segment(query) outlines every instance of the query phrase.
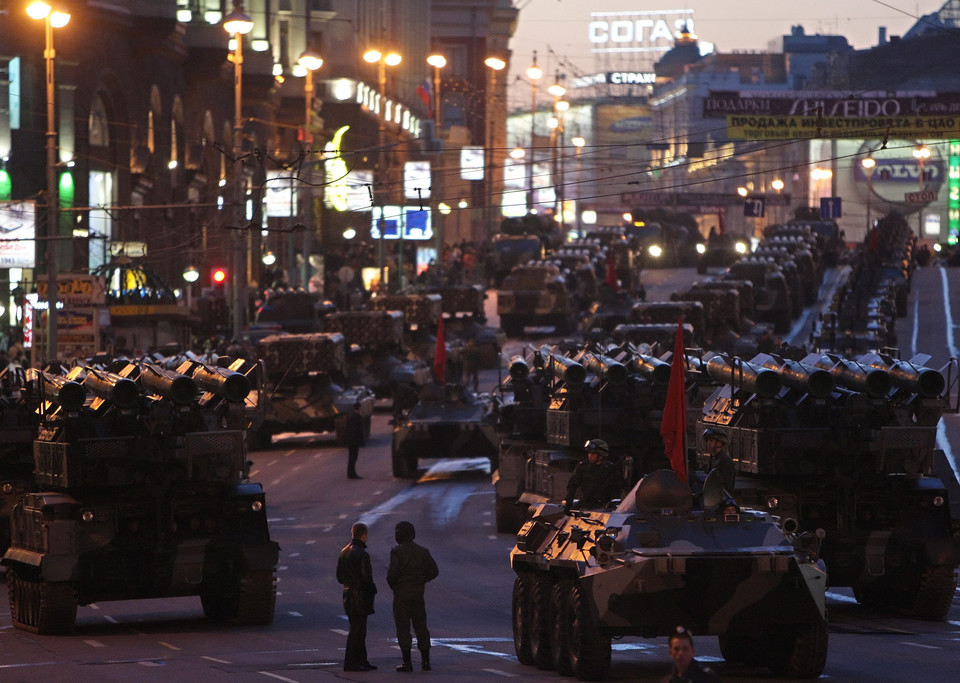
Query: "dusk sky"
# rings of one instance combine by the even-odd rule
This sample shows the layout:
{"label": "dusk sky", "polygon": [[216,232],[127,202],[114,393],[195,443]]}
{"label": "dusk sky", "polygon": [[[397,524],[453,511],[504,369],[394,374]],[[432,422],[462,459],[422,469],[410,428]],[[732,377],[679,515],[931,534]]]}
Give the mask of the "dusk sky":
{"label": "dusk sky", "polygon": [[[528,81],[518,82],[517,75],[523,75],[532,62],[534,49],[545,76],[542,83],[552,83],[558,70],[569,78],[614,69],[629,69],[630,60],[642,58],[644,53],[592,53],[591,48],[605,46],[590,41],[589,24],[594,20],[657,19],[658,13],[625,17],[619,13],[662,11],[670,23],[681,18],[678,10],[693,10],[694,31],[701,42],[713,43],[719,53],[743,50],[763,51],[771,39],[790,33],[791,26],[801,24],[807,34],[844,35],[856,49],[865,49],[877,44],[879,26],[886,26],[888,36],[902,35],[915,23],[918,17],[938,10],[946,0],[805,0],[690,0],[674,3],[652,3],[635,0],[514,0],[520,11],[518,26],[510,45],[512,56],[510,109],[529,103],[530,87]],[[591,17],[591,13],[612,12],[619,16]],[[645,44],[637,41],[633,46],[639,48]]]}

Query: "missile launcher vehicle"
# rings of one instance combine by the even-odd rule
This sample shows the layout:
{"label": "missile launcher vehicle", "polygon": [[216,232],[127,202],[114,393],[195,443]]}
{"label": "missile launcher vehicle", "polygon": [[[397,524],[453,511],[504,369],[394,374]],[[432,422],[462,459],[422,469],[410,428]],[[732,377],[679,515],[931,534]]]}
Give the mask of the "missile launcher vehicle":
{"label": "missile launcher vehicle", "polygon": [[3,556],[13,626],[39,634],[64,634],[74,630],[77,607],[99,601],[199,596],[206,616],[214,620],[243,625],[269,624],[273,620],[279,547],[269,536],[263,488],[248,480],[245,400],[253,389],[248,374],[187,360],[178,372],[156,364],[121,360],[105,366],[77,366],[64,373],[28,370],[27,382],[37,389],[40,422],[33,445],[34,486],[23,494],[10,516],[11,541]]}
{"label": "missile launcher vehicle", "polygon": [[718,477],[709,476],[701,500],[670,470],[658,470],[643,477],[626,496],[600,509],[576,510],[567,515],[558,504],[538,504],[518,534],[510,559],[515,578],[512,599],[514,645],[519,662],[589,681],[603,678],[611,663],[611,639],[626,636],[650,638],[670,636],[680,625],[698,635],[718,635],[723,657],[752,666],[767,666],[779,675],[816,679],[825,669],[828,635],[825,601],[826,575],[817,562],[818,534],[786,535],[770,512],[748,510],[726,511]]}
{"label": "missile launcher vehicle", "polygon": [[[833,586],[852,586],[857,600],[921,618],[942,619],[951,607],[956,585],[955,572],[960,557],[947,492],[957,481],[936,446],[938,422],[951,405],[951,387],[958,375],[955,359],[940,371],[924,366],[930,357],[921,354],[907,361],[886,354],[866,353],[853,360],[831,353],[812,353],[797,361],[761,353],[749,360],[717,355],[707,361],[707,373],[724,383],[706,400],[699,426],[724,432],[737,474],[735,497],[740,501],[780,516],[785,529],[803,532],[821,528],[826,532],[821,551]],[[697,462],[706,467],[710,456],[700,453]]]}

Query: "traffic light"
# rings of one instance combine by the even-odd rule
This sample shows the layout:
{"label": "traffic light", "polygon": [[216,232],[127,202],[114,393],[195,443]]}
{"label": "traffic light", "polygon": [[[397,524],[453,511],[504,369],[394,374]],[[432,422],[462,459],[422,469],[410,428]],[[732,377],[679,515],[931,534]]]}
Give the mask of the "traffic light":
{"label": "traffic light", "polygon": [[224,293],[226,283],[228,278],[226,269],[222,267],[215,267],[211,272],[211,286],[215,294],[222,296]]}

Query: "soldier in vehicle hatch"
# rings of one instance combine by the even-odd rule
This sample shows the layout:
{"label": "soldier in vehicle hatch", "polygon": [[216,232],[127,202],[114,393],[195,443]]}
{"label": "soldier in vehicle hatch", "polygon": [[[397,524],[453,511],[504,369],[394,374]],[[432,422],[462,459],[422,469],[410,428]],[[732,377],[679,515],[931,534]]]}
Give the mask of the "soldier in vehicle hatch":
{"label": "soldier in vehicle hatch", "polygon": [[719,471],[724,489],[729,493],[734,492],[735,478],[735,467],[731,456],[726,449],[727,441],[727,435],[722,431],[712,428],[707,428],[703,434],[705,452],[710,456],[709,464],[707,468],[707,473],[714,469]]}
{"label": "soldier in vehicle hatch", "polygon": [[615,464],[609,462],[609,447],[603,439],[591,439],[584,445],[587,455],[587,462],[581,461],[576,467],[568,484],[564,506],[568,511],[579,491],[580,504],[584,507],[593,507],[605,505],[608,501],[621,497],[623,483],[620,468]]}

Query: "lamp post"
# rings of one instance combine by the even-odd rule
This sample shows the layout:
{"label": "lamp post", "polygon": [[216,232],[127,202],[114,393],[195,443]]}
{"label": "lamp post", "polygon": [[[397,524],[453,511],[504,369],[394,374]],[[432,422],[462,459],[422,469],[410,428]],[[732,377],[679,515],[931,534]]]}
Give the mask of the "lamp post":
{"label": "lamp post", "polygon": [[[925,162],[931,155],[930,149],[926,145],[920,144],[913,151],[913,156],[917,159],[919,166],[919,191],[923,193],[925,186],[925,177],[924,166]],[[918,239],[922,238],[923,228],[923,208],[924,204],[921,200],[918,204]]]}
{"label": "lamp post", "polygon": [[577,236],[582,239],[584,237],[582,229],[581,219],[582,207],[580,203],[582,195],[582,159],[581,155],[582,149],[585,144],[585,139],[579,134],[571,138],[571,143],[575,146],[576,150],[577,180],[577,197],[576,218]]}
{"label": "lamp post", "polygon": [[[313,215],[312,178],[313,164],[305,157],[311,153],[313,140],[312,132],[314,92],[313,73],[323,65],[323,59],[319,54],[308,48],[298,57],[298,63],[305,71],[304,93],[305,107],[305,112],[303,136],[303,149],[305,156],[304,170],[303,207],[303,219],[306,226],[302,239],[303,259],[300,279],[302,287],[305,291],[309,290],[309,277],[310,267],[309,256],[312,250],[312,235],[315,228]],[[295,233],[291,232],[290,241],[293,243]],[[291,271],[294,265],[291,260]]]}
{"label": "lamp post", "polygon": [[531,82],[532,91],[531,110],[531,122],[530,155],[527,161],[527,174],[529,181],[529,192],[527,196],[527,207],[528,213],[532,212],[534,204],[534,170],[535,142],[537,99],[537,88],[539,79],[543,77],[543,71],[537,64],[537,56],[536,51],[533,51],[533,65],[527,69],[526,73]]}
{"label": "lamp post", "polygon": [[222,25],[225,31],[233,37],[235,45],[231,58],[234,63],[234,124],[233,135],[235,216],[237,227],[234,238],[233,281],[233,319],[232,323],[233,339],[241,340],[246,321],[247,307],[247,293],[246,258],[248,247],[246,234],[239,231],[245,219],[243,169],[240,159],[242,152],[242,71],[243,55],[242,50],[243,36],[252,30],[253,23],[249,16],[242,13],[242,0],[234,0],[234,10],[224,18]]}
{"label": "lamp post", "polygon": [[46,322],[47,348],[46,352],[47,360],[57,359],[58,331],[58,314],[57,249],[56,244],[59,232],[58,225],[58,192],[56,178],[56,149],[57,145],[55,95],[55,51],[53,41],[53,29],[65,26],[70,21],[70,13],[55,10],[47,3],[38,1],[30,4],[26,9],[28,16],[36,20],[43,20],[45,28],[45,47],[44,54],[46,71],[47,127],[46,135],[47,229],[46,257],[47,273],[47,315]]}
{"label": "lamp post", "polygon": [[569,102],[565,100],[561,99],[556,104],[558,124],[557,127],[557,133],[559,142],[558,149],[559,177],[560,181],[558,187],[557,197],[559,209],[558,214],[561,234],[565,234],[565,218],[564,211],[566,178],[565,177],[565,161],[566,157],[565,146],[565,113],[569,108]]}
{"label": "lamp post", "polygon": [[558,212],[555,206],[559,203],[560,190],[558,180],[558,152],[557,147],[560,125],[561,125],[558,107],[560,100],[566,92],[565,88],[559,84],[559,73],[558,73],[554,84],[548,87],[548,92],[554,97],[553,114],[547,125],[551,128],[551,172],[554,189],[555,217],[562,224],[562,209]]}
{"label": "lamp post", "polygon": [[782,179],[776,178],[771,183],[771,185],[776,192],[778,197],[778,201],[777,214],[778,219],[782,221],[783,215],[783,207],[779,203],[779,199],[783,190],[785,185]]}
{"label": "lamp post", "polygon": [[[366,62],[378,65],[378,87],[379,91],[378,124],[378,169],[381,175],[380,182],[389,187],[389,154],[384,150],[385,138],[386,74],[386,66],[395,66],[401,63],[402,57],[394,52],[385,53],[377,49],[371,49],[364,53],[363,58]],[[380,287],[381,291],[385,291],[385,263],[384,244],[385,220],[383,214],[385,203],[383,195],[384,190],[380,189],[380,208],[379,253]],[[398,261],[398,265],[402,272],[402,261]]]}
{"label": "lamp post", "polygon": [[434,68],[434,91],[433,95],[434,99],[433,103],[436,134],[439,136],[441,123],[440,100],[440,90],[441,84],[440,69],[446,66],[446,60],[444,56],[439,54],[434,54],[427,57],[427,63]]}
{"label": "lamp post", "polygon": [[872,227],[871,203],[872,201],[872,178],[876,164],[876,160],[868,156],[861,160],[861,164],[867,179],[867,192],[866,205],[867,231],[868,235]]}
{"label": "lamp post", "polygon": [[488,128],[486,151],[486,160],[487,170],[485,174],[487,192],[483,210],[484,240],[488,240],[492,233],[490,226],[490,218],[494,196],[494,161],[493,157],[495,144],[495,116],[497,100],[497,73],[505,68],[506,62],[496,57],[488,57],[485,61],[486,66],[490,68],[490,91],[487,99],[486,116]]}

